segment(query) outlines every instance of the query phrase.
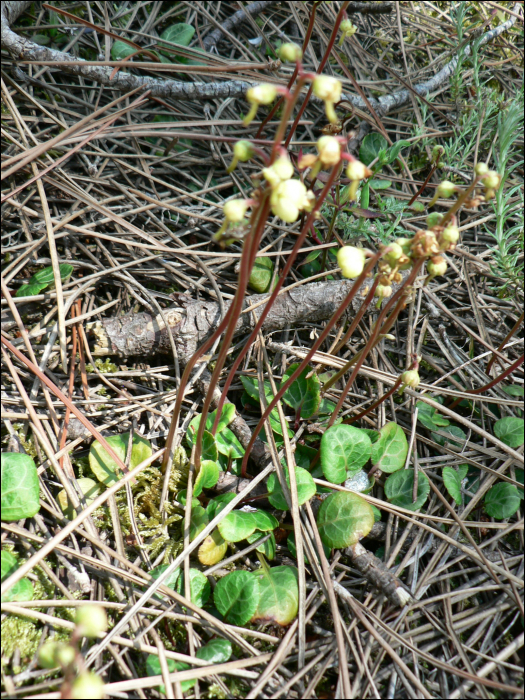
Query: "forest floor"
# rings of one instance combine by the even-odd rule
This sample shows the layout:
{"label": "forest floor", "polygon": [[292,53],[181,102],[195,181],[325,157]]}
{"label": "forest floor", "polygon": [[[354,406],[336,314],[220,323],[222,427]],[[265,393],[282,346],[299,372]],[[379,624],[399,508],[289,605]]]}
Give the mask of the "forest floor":
{"label": "forest floor", "polygon": [[[2,2],[2,697],[470,698],[519,697],[523,694],[523,8],[519,2],[271,2],[250,3]],[[278,156],[314,192],[294,218],[275,203],[280,187],[260,171]],[[354,178],[339,159],[315,173],[316,144],[322,135],[339,138],[350,164],[365,163],[368,177]],[[278,88],[250,120],[246,91],[261,82]],[[368,269],[346,276],[340,248],[366,250]],[[336,77],[343,87],[333,104],[309,83],[314,74]],[[303,47],[298,76],[279,48],[292,42]],[[388,245],[397,240],[408,269],[388,268]],[[442,223],[459,228],[459,240],[446,243]],[[247,200],[239,217],[224,204]]]}

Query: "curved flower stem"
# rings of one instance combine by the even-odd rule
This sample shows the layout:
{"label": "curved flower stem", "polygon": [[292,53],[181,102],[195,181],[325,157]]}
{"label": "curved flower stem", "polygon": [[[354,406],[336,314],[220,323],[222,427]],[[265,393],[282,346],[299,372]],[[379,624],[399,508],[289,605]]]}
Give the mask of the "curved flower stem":
{"label": "curved flower stem", "polygon": [[[524,360],[524,355],[523,355],[511,365],[503,372],[491,381],[482,387],[474,390],[469,390],[465,393],[474,394],[478,394],[488,390],[502,381],[522,364]],[[462,398],[458,398],[450,404],[449,408],[452,409],[462,400]]]}
{"label": "curved flower stem", "polygon": [[221,397],[217,407],[217,412],[216,421],[212,430],[212,434],[215,434],[218,423],[227,394],[239,366],[262,326],[270,309],[282,286],[287,275],[308,233],[310,227],[313,223],[315,219],[315,214],[320,208],[325,198],[329,192],[334,180],[337,175],[337,167],[334,167],[323,190],[320,195],[312,211],[309,215],[286,263],[274,289],[269,297],[263,310],[243,349],[239,353],[233,365],[225,382]]}
{"label": "curved flower stem", "polygon": [[[213,392],[218,383],[219,379],[236,327],[237,322],[241,312],[250,273],[264,229],[269,211],[269,189],[263,193],[263,198],[257,211],[257,215],[247,240],[247,245],[243,251],[236,294],[230,308],[232,310],[217,359],[215,368],[212,374],[208,391],[205,397],[199,426],[195,440],[195,450],[194,454],[195,466],[197,473],[200,465],[200,459],[202,451],[202,439],[205,428],[207,415],[213,398]],[[217,423],[220,416],[218,409],[215,421]]]}
{"label": "curved flower stem", "polygon": [[[345,399],[358,373],[368,354],[375,344],[380,334],[388,332],[397,317],[404,306],[407,293],[407,289],[414,281],[420,269],[424,262],[423,258],[416,262],[410,274],[405,281],[402,287],[398,291],[389,301],[381,311],[377,320],[373,331],[355,366],[349,379],[330,418],[327,425],[327,429],[331,427],[335,421]],[[386,321],[383,327],[380,326],[387,314],[395,304],[396,306]]]}
{"label": "curved flower stem", "polygon": [[[328,60],[336,39],[340,24],[346,13],[346,9],[350,2],[348,1],[343,2],[336,18],[333,30],[324,55],[318,67],[317,72],[319,74],[321,73]],[[311,85],[300,108],[295,120],[285,141],[285,147],[288,147],[311,96],[312,92],[312,85]]]}
{"label": "curved flower stem", "polygon": [[[321,4],[320,0],[316,0],[313,5],[308,27],[305,36],[302,47],[303,56],[309,42],[314,28],[317,6]],[[258,139],[262,133],[265,126],[273,117],[282,104],[283,98],[280,98],[272,108],[267,116],[262,122],[255,137]],[[286,88],[290,90],[298,74],[300,63],[298,62],[290,79]]]}
{"label": "curved flower stem", "polygon": [[360,419],[364,417],[370,413],[392,395],[399,387],[402,383],[401,375],[392,387],[390,388],[388,392],[379,398],[369,406],[369,408],[350,418],[343,421],[344,424],[351,424]]}
{"label": "curved flower stem", "polygon": [[482,176],[476,176],[473,181],[465,191],[463,191],[440,222],[440,226],[444,226],[450,221],[452,217],[460,208],[463,204],[471,195],[473,193],[476,186],[481,180]]}
{"label": "curved flower stem", "polygon": [[[227,327],[233,314],[233,303],[228,309],[224,317],[215,331],[194,354],[189,360],[183,372],[177,394],[176,399],[166,443],[162,466],[163,471],[166,470],[172,458],[172,446],[178,422],[179,415],[185,390],[191,374],[200,357],[210,349]],[[254,224],[258,219],[259,208],[252,214]],[[241,266],[243,259],[241,257]]]}
{"label": "curved flower stem", "polygon": [[[374,296],[379,281],[380,280],[376,277],[365,299],[362,303],[360,308],[346,332],[343,338],[334,349],[332,354],[336,355],[352,335]],[[343,368],[343,370],[338,371],[323,387],[323,393],[325,393],[347,370]],[[354,359],[350,360],[353,364]],[[349,363],[348,368],[352,365]]]}
{"label": "curved flower stem", "polygon": [[241,476],[245,478],[248,458],[253,444],[256,438],[263,427],[265,421],[277,403],[289,387],[301,373],[308,364],[310,360],[329,334],[334,325],[344,312],[355,295],[358,291],[362,283],[377,261],[380,257],[382,253],[377,253],[369,262],[361,274],[355,281],[351,289],[332,317],[319,337],[296,369],[279,390],[267,407],[257,425],[253,431],[249,444],[247,445],[241,468]]}
{"label": "curved flower stem", "polygon": [[[504,348],[506,344],[515,333],[523,321],[524,317],[524,312],[522,312],[519,318],[511,330],[505,338],[497,349],[497,352],[499,352]],[[497,358],[496,354],[494,353],[491,358],[487,365],[486,370],[486,374],[489,373],[492,366]]]}

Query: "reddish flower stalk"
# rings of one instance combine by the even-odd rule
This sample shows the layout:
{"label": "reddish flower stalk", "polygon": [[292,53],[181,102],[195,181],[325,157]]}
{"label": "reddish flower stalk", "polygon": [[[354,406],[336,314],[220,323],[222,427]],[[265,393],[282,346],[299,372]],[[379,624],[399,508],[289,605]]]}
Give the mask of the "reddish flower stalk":
{"label": "reddish flower stalk", "polygon": [[[479,394],[483,392],[488,390],[502,381],[522,364],[524,360],[524,355],[523,355],[511,365],[503,372],[484,386],[474,390],[468,390],[464,393],[475,394]],[[458,398],[448,407],[451,409],[455,407],[463,398]]]}
{"label": "reddish flower stalk", "polygon": [[[269,211],[269,199],[267,195],[262,201],[257,211],[258,217],[253,233],[250,233],[248,245],[242,257],[236,294],[231,306],[232,311],[228,325],[225,332],[214,370],[211,377],[208,391],[205,397],[199,426],[195,440],[195,465],[197,472],[200,465],[200,458],[202,451],[202,440],[207,416],[212,399],[214,390],[218,383],[223,366],[226,359],[241,311],[249,279],[250,272],[257,252]],[[221,415],[217,410],[216,423]]]}
{"label": "reddish flower stalk", "polygon": [[[171,450],[174,437],[178,422],[178,418],[180,411],[185,390],[191,373],[201,356],[210,349],[227,327],[234,311],[232,303],[228,309],[224,317],[218,326],[216,330],[193,355],[188,362],[183,372],[177,394],[169,430],[166,442],[163,460],[162,469],[166,470],[171,458]],[[252,215],[254,223],[260,210],[255,210]],[[241,267],[246,257],[241,258]],[[248,234],[248,240],[251,240],[250,234]]]}
{"label": "reddish flower stalk", "polygon": [[[330,418],[327,425],[327,429],[332,426],[357,375],[368,354],[375,344],[380,333],[386,333],[391,327],[404,306],[407,293],[407,289],[414,281],[420,269],[424,262],[423,258],[416,262],[410,274],[407,278],[402,286],[383,308],[376,322],[375,327],[359,359],[356,364],[348,381]],[[394,310],[381,329],[381,323],[394,304],[397,304]]]}
{"label": "reddish flower stalk", "polygon": [[[511,330],[505,338],[497,349],[497,352],[499,352],[504,348],[506,344],[515,333],[523,321],[524,317],[524,312],[522,312],[519,318]],[[497,356],[494,352],[491,358],[487,365],[486,372],[488,374],[492,366],[497,358]]]}
{"label": "reddish flower stalk", "polygon": [[264,422],[277,403],[289,387],[307,366],[312,357],[324,341],[335,324],[344,312],[355,295],[366,277],[381,256],[381,253],[377,253],[369,262],[361,274],[355,281],[352,288],[331,318],[328,322],[324,330],[296,369],[285,383],[279,390],[267,407],[253,432],[249,443],[246,449],[241,468],[241,476],[246,478],[246,473],[247,463],[252,446],[259,433],[264,426]]}
{"label": "reddish flower stalk", "polygon": [[[346,14],[346,9],[349,3],[348,1],[344,1],[337,15],[333,30],[324,55],[317,70],[317,74],[321,74],[322,71],[328,60],[336,39],[340,24]],[[311,96],[313,88],[311,84],[308,91],[287,137],[285,143],[285,147],[288,147]]]}
{"label": "reddish flower stalk", "polygon": [[402,383],[402,379],[400,375],[395,383],[386,394],[385,394],[372,403],[369,408],[350,418],[343,421],[344,424],[351,424],[360,419],[364,417],[370,413],[392,395],[399,387]]}
{"label": "reddish flower stalk", "polygon": [[244,347],[239,353],[234,363],[226,380],[219,403],[217,407],[217,413],[214,425],[212,429],[212,434],[215,435],[222,409],[229,389],[242,360],[248,351],[249,348],[254,341],[268,314],[275,299],[278,294],[291,267],[307,235],[310,227],[315,219],[315,213],[319,210],[333,183],[337,174],[337,165],[330,174],[328,180],[315,205],[308,217],[288,259],[274,289],[271,294],[259,318]]}
{"label": "reddish flower stalk", "polygon": [[[313,5],[308,26],[302,47],[302,53],[304,54],[311,37],[314,27],[317,7],[320,3],[320,1],[315,1]],[[267,123],[271,120],[282,104],[284,98],[280,98],[272,108],[266,118],[262,122],[255,137],[258,139],[262,133]],[[286,89],[290,90],[297,76],[299,69],[299,63],[297,63]]]}

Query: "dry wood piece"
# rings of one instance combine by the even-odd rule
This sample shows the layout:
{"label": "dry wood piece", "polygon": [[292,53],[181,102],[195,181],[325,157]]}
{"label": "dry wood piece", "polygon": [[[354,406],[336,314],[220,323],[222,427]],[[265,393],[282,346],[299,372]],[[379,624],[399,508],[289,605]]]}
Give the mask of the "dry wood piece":
{"label": "dry wood piece", "polygon": [[[89,329],[97,336],[93,355],[146,356],[155,353],[171,353],[168,333],[162,318],[144,312],[126,315],[89,324]],[[316,282],[296,287],[278,295],[261,329],[265,333],[304,323],[316,323],[330,318],[352,287],[353,281]],[[189,296],[179,295],[180,306],[165,310],[164,315],[172,331],[180,360],[184,365],[216,327],[221,317],[218,302],[193,301]],[[264,308],[264,300],[269,298],[268,293],[247,297],[244,302],[244,310],[259,305],[251,311],[242,314],[238,322],[235,334],[240,335],[251,331]],[[363,298],[356,295],[349,311],[358,311]],[[226,302],[224,307],[228,309],[231,302]],[[394,292],[399,288],[394,284]]]}
{"label": "dry wood piece", "polygon": [[247,19],[247,15],[256,16],[266,9],[276,4],[276,0],[259,0],[249,4],[243,9],[239,10],[222,23],[221,28],[217,28],[208,34],[203,40],[203,46],[207,52],[221,40],[225,31],[229,31]]}
{"label": "dry wood piece", "polygon": [[385,565],[380,559],[363,547],[360,543],[356,544],[344,550],[344,554],[350,559],[352,563],[369,582],[383,593],[384,593],[390,602],[397,606],[402,606],[406,604],[410,601],[411,597],[399,580],[394,574],[385,569]]}

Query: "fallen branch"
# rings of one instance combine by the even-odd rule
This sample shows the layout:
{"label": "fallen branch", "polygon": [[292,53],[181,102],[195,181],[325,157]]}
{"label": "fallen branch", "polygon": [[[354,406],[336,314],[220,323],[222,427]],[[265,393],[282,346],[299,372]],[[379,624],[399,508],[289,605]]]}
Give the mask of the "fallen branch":
{"label": "fallen branch", "polygon": [[32,3],[23,1],[1,2],[1,48],[7,51],[14,60],[46,62],[73,62],[79,65],[63,65],[59,67],[64,73],[81,76],[85,78],[124,92],[140,88],[144,91],[150,90],[153,97],[172,98],[187,100],[221,99],[243,95],[252,84],[244,81],[232,81],[205,83],[186,82],[138,76],[120,71],[112,79],[113,67],[83,65],[84,60],[72,54],[42,46],[28,39],[22,38],[9,27]]}
{"label": "fallen branch", "polygon": [[[93,355],[144,356],[155,354],[167,354],[172,352],[168,332],[163,320],[159,317],[143,312],[103,320],[88,325],[88,329],[95,334],[96,340]],[[353,281],[316,282],[299,286],[279,294],[263,324],[262,331],[268,333],[290,326],[307,323],[317,323],[330,318],[344,299],[353,285]],[[179,296],[179,306],[164,310],[163,314],[172,331],[180,363],[186,364],[198,348],[215,329],[221,317],[219,304],[211,301],[195,301],[184,295]],[[237,322],[235,336],[250,332],[264,309],[268,293],[246,297],[243,307],[244,311]],[[357,312],[363,299],[356,295],[352,303],[352,310]],[[395,293],[400,285],[393,285]],[[224,304],[227,311],[230,302]]]}
{"label": "fallen branch", "polygon": [[223,37],[225,31],[228,32],[246,20],[248,15],[254,17],[275,4],[277,0],[259,0],[249,4],[243,9],[237,11],[227,19],[217,28],[208,34],[203,40],[203,46],[206,51],[210,51],[210,49],[220,42]]}
{"label": "fallen branch", "polygon": [[[112,80],[113,67],[84,66],[82,59],[67,53],[47,48],[21,37],[10,29],[10,25],[33,3],[7,0],[1,3],[1,47],[9,52],[14,60],[47,61],[72,61],[81,65],[63,65],[61,68],[65,73],[82,76],[118,90],[129,91],[138,88],[151,91],[152,97],[174,98],[188,100],[199,100],[240,96],[245,94],[246,90],[258,83],[242,81],[229,81],[218,83],[194,83],[159,79],[134,75],[120,71]],[[459,58],[456,54],[438,73],[427,80],[413,86],[413,90],[419,95],[425,96],[441,87],[455,70]],[[369,97],[369,102],[374,110],[384,115],[410,102],[411,93],[407,88],[376,99]],[[520,3],[516,3],[513,8],[514,14],[505,22],[481,36],[479,46],[486,44],[510,29],[515,23],[519,15]],[[342,97],[358,108],[367,110],[368,106],[359,95],[347,93]],[[356,7],[346,11],[373,12],[366,6],[374,4],[381,8],[382,3],[350,3]],[[468,44],[463,51],[463,56],[468,57],[472,49]],[[391,3],[385,3],[384,8],[390,11]]]}

